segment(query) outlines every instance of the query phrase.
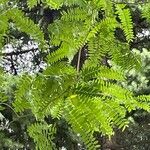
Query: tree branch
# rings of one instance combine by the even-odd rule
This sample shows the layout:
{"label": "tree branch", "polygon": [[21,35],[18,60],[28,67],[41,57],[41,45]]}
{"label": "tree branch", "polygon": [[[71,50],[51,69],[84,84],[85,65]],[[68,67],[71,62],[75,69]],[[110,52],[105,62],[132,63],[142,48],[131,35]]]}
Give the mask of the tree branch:
{"label": "tree branch", "polygon": [[135,0],[132,2],[128,2],[128,0],[112,0],[113,3],[119,4],[123,4],[134,5],[132,4],[136,5],[140,4],[144,4],[148,3],[148,0],[138,0],[140,1]]}
{"label": "tree branch", "polygon": [[80,49],[78,54],[77,67],[77,71],[79,74],[80,66],[81,54],[82,49]]}
{"label": "tree branch", "polygon": [[0,56],[7,56],[18,55],[30,52],[37,51],[38,49],[39,48],[34,48],[32,49],[20,51],[16,51],[15,53],[15,51],[8,53],[1,53]]}

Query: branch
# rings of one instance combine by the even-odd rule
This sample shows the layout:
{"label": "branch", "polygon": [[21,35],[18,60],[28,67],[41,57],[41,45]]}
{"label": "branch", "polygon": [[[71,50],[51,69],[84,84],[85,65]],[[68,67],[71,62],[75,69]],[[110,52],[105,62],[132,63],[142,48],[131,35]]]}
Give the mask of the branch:
{"label": "branch", "polygon": [[77,73],[79,73],[80,67],[81,54],[82,49],[80,49],[78,54],[77,67]]}
{"label": "branch", "polygon": [[37,48],[33,49],[35,48],[27,50],[19,51],[15,52],[15,51],[8,53],[1,53],[0,56],[7,56],[18,55],[30,52],[37,51],[39,49]]}
{"label": "branch", "polygon": [[133,5],[146,4],[150,2],[147,0],[142,0],[136,1],[136,0],[132,2],[129,2],[129,0],[119,0],[121,1],[117,0],[111,0],[112,3],[117,4],[124,4],[129,5],[127,6]]}
{"label": "branch", "polygon": [[0,103],[0,105],[4,105],[10,108],[18,118],[19,116],[15,111],[9,104],[5,103],[1,102],[3,103]]}
{"label": "branch", "polygon": [[11,67],[12,73],[14,70],[14,75],[17,75],[17,71],[14,64],[13,59],[11,54],[10,58],[11,57],[10,61],[11,59]]}

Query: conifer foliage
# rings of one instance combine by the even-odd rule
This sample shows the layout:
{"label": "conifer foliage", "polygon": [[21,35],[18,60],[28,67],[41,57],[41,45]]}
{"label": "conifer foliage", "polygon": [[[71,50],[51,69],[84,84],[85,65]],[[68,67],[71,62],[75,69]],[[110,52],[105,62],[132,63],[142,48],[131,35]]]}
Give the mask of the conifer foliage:
{"label": "conifer foliage", "polygon": [[[148,111],[150,110],[149,101],[149,95],[144,95],[136,98],[133,93],[118,83],[125,80],[124,70],[134,68],[137,70],[140,69],[140,59],[133,54],[129,47],[129,43],[133,40],[133,26],[130,11],[126,5],[117,4],[109,0],[38,0],[28,0],[27,3],[29,9],[36,7],[39,3],[44,7],[61,11],[60,12],[60,16],[48,25],[49,42],[45,40],[43,30],[23,13],[20,9],[15,8],[7,3],[7,0],[2,0],[2,3],[0,7],[0,27],[1,25],[0,36],[1,41],[0,45],[2,50],[5,43],[4,38],[9,32],[9,26],[12,22],[20,32],[23,32],[32,37],[39,45],[40,51],[47,51],[51,45],[51,47],[56,46],[59,48],[54,51],[49,53],[47,57],[47,68],[41,72],[34,75],[26,74],[18,76],[18,80],[15,95],[15,99],[12,105],[16,112],[20,114],[26,110],[30,110],[34,116],[36,121],[28,127],[28,134],[35,140],[37,150],[44,150],[57,149],[54,142],[55,134],[57,129],[53,123],[49,124],[47,123],[45,118],[50,116],[54,119],[65,119],[75,133],[79,135],[88,150],[95,150],[99,147],[98,143],[94,137],[94,132],[98,132],[110,136],[114,134],[113,127],[116,127],[124,129],[128,126],[128,120],[126,117],[126,113],[139,108]],[[119,41],[115,36],[115,31],[119,28],[123,31],[126,38],[126,42]],[[104,58],[107,55],[111,61],[119,66],[117,70],[110,67],[112,65],[106,66],[102,63]],[[81,68],[81,52],[84,46],[87,46],[87,58]],[[78,60],[76,66],[76,68],[71,65],[71,61],[78,52]],[[3,85],[1,89],[3,92]]]}

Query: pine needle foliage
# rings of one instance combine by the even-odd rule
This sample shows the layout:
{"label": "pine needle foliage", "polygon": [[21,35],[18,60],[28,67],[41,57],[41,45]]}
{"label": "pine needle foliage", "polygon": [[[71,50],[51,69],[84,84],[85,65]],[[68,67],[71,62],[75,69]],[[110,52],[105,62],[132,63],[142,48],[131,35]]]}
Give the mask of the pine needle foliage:
{"label": "pine needle foliage", "polygon": [[[26,110],[31,110],[37,121],[36,123],[29,126],[28,130],[29,134],[35,141],[37,150],[42,150],[55,149],[54,138],[56,130],[53,124],[49,124],[45,122],[45,118],[50,116],[55,119],[65,119],[71,127],[74,132],[80,136],[85,145],[88,150],[95,150],[99,147],[98,143],[94,137],[94,132],[98,132],[110,136],[114,134],[113,127],[117,126],[119,128],[125,129],[128,125],[128,120],[126,117],[126,113],[139,108],[149,111],[149,106],[147,102],[149,98],[148,96],[135,97],[131,91],[122,87],[118,82],[125,80],[124,75],[124,70],[132,68],[139,69],[140,67],[140,60],[138,57],[134,58],[129,48],[129,43],[133,38],[133,26],[130,11],[123,5],[113,3],[109,0],[48,0],[42,1],[32,0],[28,0],[28,8],[32,8],[41,2],[45,6],[54,9],[60,9],[61,13],[61,17],[48,26],[48,30],[50,37],[50,41],[48,41],[51,46],[59,46],[59,48],[48,55],[47,60],[47,67],[43,72],[33,76],[26,74],[19,77],[19,80],[15,94],[15,100],[13,104],[16,112],[20,113]],[[44,34],[40,28],[31,20],[24,16],[22,12],[16,8],[11,8],[7,10],[2,10],[3,13],[0,16],[2,19],[0,23],[4,27],[0,30],[1,38],[7,33],[9,24],[8,20],[12,20],[19,30],[29,35],[39,43],[42,49],[45,49],[45,45]],[[81,69],[72,67],[70,63],[77,52],[79,52],[86,44],[88,48],[88,55],[84,65]],[[119,65],[121,69],[117,70],[104,66],[100,63],[105,55],[109,55],[112,61]],[[116,39],[114,32],[115,32],[116,28],[121,28],[124,32],[127,43],[122,43]],[[104,12],[102,18],[99,17],[100,10]],[[120,22],[116,19],[118,14]],[[62,9],[65,5],[66,9]],[[80,59],[78,59],[78,63],[80,63]]]}

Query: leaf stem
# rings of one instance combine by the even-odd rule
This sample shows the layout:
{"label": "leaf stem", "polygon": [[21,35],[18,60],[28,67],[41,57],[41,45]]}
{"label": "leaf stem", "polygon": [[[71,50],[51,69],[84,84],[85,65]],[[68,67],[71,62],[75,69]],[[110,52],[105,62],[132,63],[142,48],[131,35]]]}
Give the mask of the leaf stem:
{"label": "leaf stem", "polygon": [[0,105],[4,105],[8,107],[14,112],[17,117],[19,117],[19,116],[15,111],[9,104],[5,103],[0,103]]}
{"label": "leaf stem", "polygon": [[78,55],[77,70],[77,73],[79,73],[80,67],[81,53],[81,49],[80,48]]}

